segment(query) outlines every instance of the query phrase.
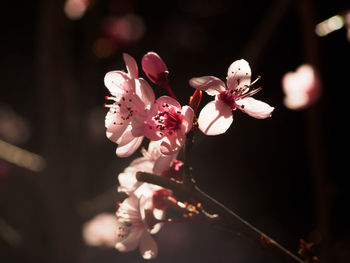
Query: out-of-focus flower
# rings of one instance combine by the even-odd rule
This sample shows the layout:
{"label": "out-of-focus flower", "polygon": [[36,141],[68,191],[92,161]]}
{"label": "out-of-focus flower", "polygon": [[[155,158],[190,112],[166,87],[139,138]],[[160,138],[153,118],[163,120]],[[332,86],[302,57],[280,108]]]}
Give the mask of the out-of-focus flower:
{"label": "out-of-focus flower", "polygon": [[218,78],[213,76],[207,76],[190,79],[189,84],[196,89],[206,91],[210,96],[215,96],[215,100],[210,102],[201,110],[198,121],[200,130],[207,135],[216,135],[224,133],[229,128],[233,121],[233,116],[232,111],[237,109],[237,108],[255,118],[262,119],[270,117],[274,108],[263,102],[250,97],[260,91],[260,88],[251,90],[251,86],[257,81],[250,83],[251,73],[250,67],[247,61],[242,59],[234,62],[229,67],[227,75],[227,87],[225,83]]}
{"label": "out-of-focus flower", "polygon": [[347,33],[347,38],[350,43],[350,10],[348,10],[345,14],[345,26]]}
{"label": "out-of-focus flower", "polygon": [[102,28],[101,36],[95,40],[93,44],[92,49],[95,55],[99,58],[106,58],[127,47],[131,44],[140,40],[144,35],[146,31],[146,26],[142,17],[136,14],[132,13],[127,14],[122,16],[111,16],[104,19],[101,26]]}
{"label": "out-of-focus flower", "polygon": [[162,96],[155,101],[151,108],[145,110],[134,118],[132,133],[136,136],[145,136],[151,140],[158,141],[156,140],[161,140],[161,152],[166,155],[174,154],[180,150],[184,143],[186,134],[191,130],[194,115],[192,107],[187,106],[181,107],[178,101],[168,96]]}
{"label": "out-of-focus flower", "polygon": [[8,142],[18,145],[23,143],[27,141],[31,134],[31,129],[29,124],[24,118],[20,116],[16,113],[9,107],[5,105],[0,105],[0,139],[3,139]]}
{"label": "out-of-focus flower", "polygon": [[157,53],[153,52],[149,52],[143,56],[142,61],[142,66],[143,70],[149,79],[154,83],[161,86],[164,81],[167,81],[167,77],[169,73],[166,65],[164,62]]}
{"label": "out-of-focus flower", "polygon": [[115,248],[122,252],[126,252],[134,250],[139,247],[141,254],[144,259],[151,259],[157,256],[158,252],[158,248],[156,243],[150,234],[154,234],[159,231],[160,227],[154,227],[149,224],[149,217],[154,217],[157,219],[162,219],[164,215],[163,210],[157,209],[158,213],[149,214],[152,212],[152,199],[145,195],[143,189],[139,189],[139,199],[136,195],[132,195],[123,201],[116,213],[117,218],[116,239],[116,243]]}
{"label": "out-of-focus flower", "polygon": [[300,110],[305,108],[311,105],[317,101],[321,95],[322,89],[321,81],[317,70],[310,65],[304,64],[299,67],[295,72],[289,72],[284,75],[282,80],[283,90],[286,95],[284,101],[285,106],[293,110]]}
{"label": "out-of-focus flower", "polygon": [[131,121],[137,114],[150,106],[154,102],[155,98],[152,88],[149,85],[144,79],[138,77],[138,68],[135,60],[129,54],[123,54],[128,73],[121,71],[112,71],[107,73],[104,80],[105,84],[112,96],[105,98],[114,101],[114,103],[105,106],[111,109],[107,113],[105,121],[106,134],[109,139],[118,144],[116,154],[121,157],[126,157],[131,155],[140,145],[143,139],[143,135],[133,136]]}
{"label": "out-of-focus flower", "polygon": [[77,20],[81,18],[84,14],[85,13],[90,1],[91,0],[66,0],[64,7],[64,12],[69,19],[73,20]]}
{"label": "out-of-focus flower", "polygon": [[84,241],[89,245],[92,246],[112,247],[115,245],[117,238],[116,240],[115,232],[117,228],[117,221],[115,215],[106,213],[102,213],[97,215],[83,225],[83,229],[82,232]]}

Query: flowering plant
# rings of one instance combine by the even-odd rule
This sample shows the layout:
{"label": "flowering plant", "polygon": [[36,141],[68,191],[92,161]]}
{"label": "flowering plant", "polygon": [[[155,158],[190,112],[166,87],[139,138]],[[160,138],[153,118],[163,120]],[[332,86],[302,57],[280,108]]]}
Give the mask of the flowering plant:
{"label": "flowering plant", "polygon": [[[137,62],[128,54],[123,55],[127,71],[111,71],[105,75],[105,84],[111,94],[105,98],[114,102],[105,106],[110,109],[106,116],[106,134],[109,139],[117,144],[116,154],[120,157],[130,156],[138,149],[145,137],[150,140],[148,150],[142,149],[143,157],[136,158],[118,177],[119,181],[118,191],[126,193],[129,197],[117,205],[115,235],[115,248],[122,252],[134,250],[139,247],[142,257],[147,260],[156,257],[158,252],[157,244],[151,235],[156,234],[164,224],[180,219],[166,218],[166,209],[176,209],[182,221],[199,220],[222,225],[228,228],[233,228],[259,242],[266,248],[282,256],[290,262],[304,262],[300,258],[291,253],[266,235],[249,224],[223,205],[199,189],[193,177],[189,157],[195,133],[198,129],[206,135],[218,135],[228,131],[233,121],[233,112],[237,109],[255,118],[262,119],[270,117],[274,108],[264,102],[252,98],[261,88],[251,88],[260,77],[251,83],[251,70],[248,62],[243,59],[234,61],[228,68],[227,83],[213,76],[190,78],[189,85],[196,89],[189,100],[189,105],[180,105],[168,81],[169,70],[163,60],[154,52],[149,52],[142,59],[142,69],[151,82],[168,91],[169,95],[156,98],[153,90],[146,80],[139,77]],[[201,109],[202,90],[216,98]],[[188,199],[182,203],[176,198],[178,193]],[[180,152],[183,160],[177,160]]]}

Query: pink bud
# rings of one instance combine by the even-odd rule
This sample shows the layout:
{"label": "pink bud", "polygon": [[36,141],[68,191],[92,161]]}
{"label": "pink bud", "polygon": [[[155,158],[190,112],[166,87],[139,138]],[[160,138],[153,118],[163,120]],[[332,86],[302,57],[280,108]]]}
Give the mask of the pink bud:
{"label": "pink bud", "polygon": [[194,93],[190,98],[189,105],[194,111],[196,113],[197,110],[201,101],[202,97],[202,91],[197,89]]}
{"label": "pink bud", "polygon": [[157,53],[153,52],[149,52],[143,56],[142,61],[142,66],[143,70],[149,79],[154,83],[161,86],[166,80],[167,82],[167,77],[169,73],[167,67],[164,62]]}

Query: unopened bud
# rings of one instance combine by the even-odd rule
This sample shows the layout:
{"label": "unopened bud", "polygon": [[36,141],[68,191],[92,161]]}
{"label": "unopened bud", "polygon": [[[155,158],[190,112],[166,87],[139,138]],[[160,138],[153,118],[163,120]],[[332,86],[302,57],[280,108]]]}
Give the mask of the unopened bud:
{"label": "unopened bud", "polygon": [[167,77],[169,73],[166,65],[164,62],[157,53],[153,52],[149,52],[143,56],[142,61],[142,66],[143,70],[149,79],[154,83],[160,86],[165,82],[167,82]]}
{"label": "unopened bud", "polygon": [[191,95],[189,102],[189,106],[194,110],[195,114],[197,110],[201,101],[202,97],[202,91],[200,90],[196,90],[192,96]]}

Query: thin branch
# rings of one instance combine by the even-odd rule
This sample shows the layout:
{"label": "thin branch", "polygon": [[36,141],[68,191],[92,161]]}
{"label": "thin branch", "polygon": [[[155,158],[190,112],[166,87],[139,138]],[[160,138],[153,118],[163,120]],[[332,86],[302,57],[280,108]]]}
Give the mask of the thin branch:
{"label": "thin branch", "polygon": [[190,162],[190,153],[192,149],[194,133],[193,129],[192,131],[191,131],[187,134],[183,152],[184,154],[184,164],[183,183],[188,187],[193,187],[195,183],[195,181],[192,175],[192,168]]}
{"label": "thin branch", "polygon": [[294,263],[298,262],[301,263],[305,262],[275,241],[253,226],[251,225],[222,204],[201,190],[195,185],[192,187],[188,187],[182,183],[176,182],[167,178],[143,172],[138,172],[136,175],[137,180],[140,181],[153,184],[158,185],[171,190],[175,192],[196,200],[212,211],[218,214],[221,221],[223,223],[233,227],[239,232],[244,234],[261,244],[263,248],[268,250],[286,260],[286,262]]}

